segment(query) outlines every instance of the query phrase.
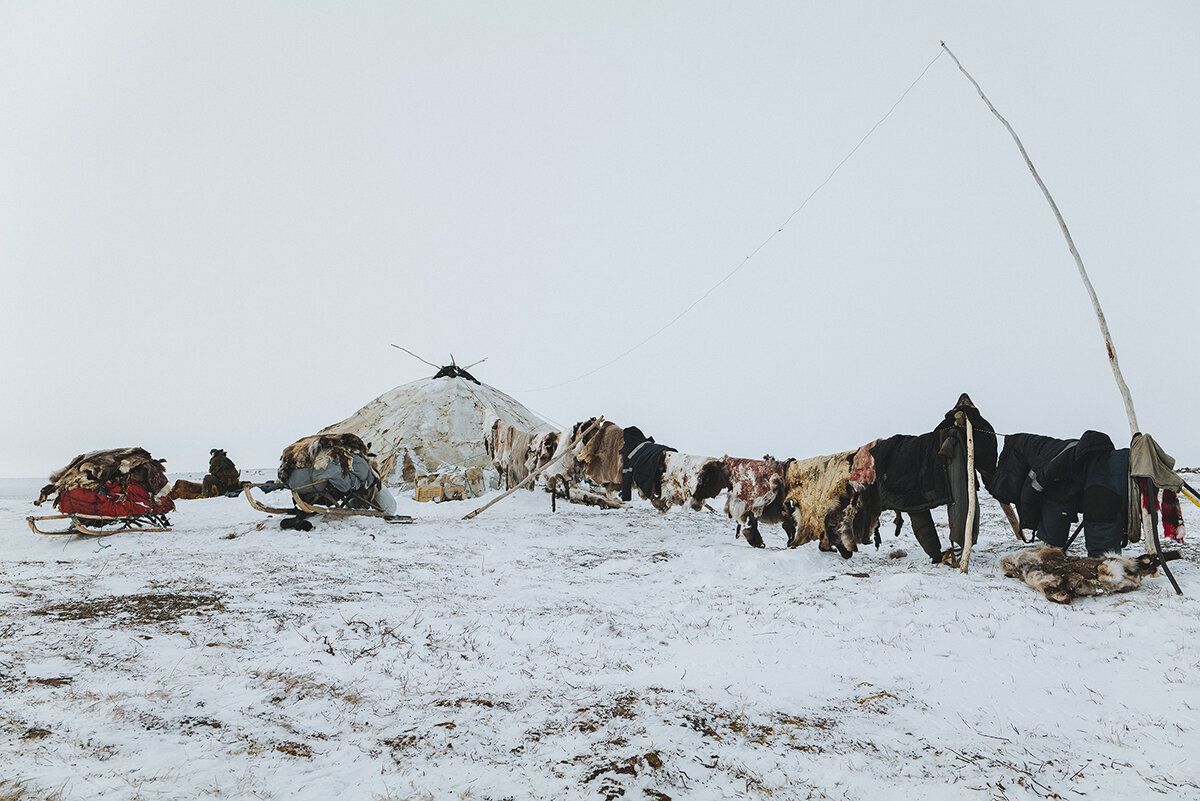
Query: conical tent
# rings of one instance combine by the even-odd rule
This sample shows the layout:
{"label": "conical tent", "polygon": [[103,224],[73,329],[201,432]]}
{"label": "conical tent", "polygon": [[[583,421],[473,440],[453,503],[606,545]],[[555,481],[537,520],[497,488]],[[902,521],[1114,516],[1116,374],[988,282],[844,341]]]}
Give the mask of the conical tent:
{"label": "conical tent", "polygon": [[533,434],[556,430],[554,426],[505,393],[480,382],[460,367],[450,366],[441,369],[436,375],[396,387],[373,400],[342,422],[330,426],[319,433],[354,433],[370,445],[385,483],[394,486],[411,485],[420,475],[464,471],[471,467],[489,468],[493,465],[485,446],[485,437],[497,419]]}

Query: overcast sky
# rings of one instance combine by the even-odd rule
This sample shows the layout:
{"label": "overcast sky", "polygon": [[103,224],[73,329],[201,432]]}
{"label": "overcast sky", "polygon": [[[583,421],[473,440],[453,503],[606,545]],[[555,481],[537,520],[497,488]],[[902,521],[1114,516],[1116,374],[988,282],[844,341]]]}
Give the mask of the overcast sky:
{"label": "overcast sky", "polygon": [[84,450],[141,444],[177,471],[205,469],[210,447],[224,447],[240,467],[274,466],[284,445],[346,417],[380,393],[433,372],[388,344],[398,343],[437,363],[484,359],[475,374],[561,425],[601,413],[691,454],[804,457],[853,448],[877,436],[928,431],[966,390],[998,430],[1072,437],[1096,427],[1126,446],[1129,431],[1091,306],[1057,224],[1008,135],[946,55],[939,58],[898,107],[777,237],[675,324],[619,361],[592,373],[694,303],[772,235],[895,103],[946,42],[1017,130],[1068,222],[1106,313],[1142,426],[1183,464],[1200,464],[1195,330],[1200,108],[1200,3],[931,3],[125,3],[0,2],[0,382],[0,476],[44,476]]}

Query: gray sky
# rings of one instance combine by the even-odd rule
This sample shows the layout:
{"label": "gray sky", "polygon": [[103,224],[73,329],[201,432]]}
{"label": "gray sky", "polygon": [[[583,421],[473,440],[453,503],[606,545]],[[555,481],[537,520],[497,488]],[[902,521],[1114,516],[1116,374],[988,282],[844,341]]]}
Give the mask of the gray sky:
{"label": "gray sky", "polygon": [[1200,286],[1195,267],[1200,6],[1193,2],[833,3],[0,3],[0,377],[0,476],[43,476],[83,450],[142,444],[177,470],[204,470],[210,447],[225,447],[240,467],[274,466],[284,445],[347,416],[379,393],[432,372],[388,343],[397,342],[433,361],[489,359],[475,374],[560,424],[600,414],[693,454],[800,457],[853,448],[876,436],[928,431],[965,390],[1000,432],[1029,431],[1067,438],[1096,427],[1126,445],[1128,428],[1090,305],[1055,220],[1007,134],[945,55],[810,203],[735,275],[666,331],[613,365],[573,382],[649,335],[707,291],[774,232],[886,112],[947,42],[1017,130],[1066,218],[1101,298],[1141,422],[1183,464],[1200,464],[1192,313]]}

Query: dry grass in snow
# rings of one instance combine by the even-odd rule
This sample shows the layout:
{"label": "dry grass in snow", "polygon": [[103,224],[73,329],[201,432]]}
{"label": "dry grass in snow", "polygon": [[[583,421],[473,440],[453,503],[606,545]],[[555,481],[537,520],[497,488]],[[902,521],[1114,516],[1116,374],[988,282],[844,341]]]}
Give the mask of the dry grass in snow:
{"label": "dry grass in snow", "polygon": [[286,532],[238,499],[183,502],[171,534],[121,534],[104,540],[39,537],[24,528],[25,500],[0,500],[0,528],[5,536],[0,627],[0,799],[102,798],[657,799],[871,799],[1200,798],[1200,614],[1197,552],[1190,545],[1174,571],[1189,595],[1177,598],[1163,578],[1150,578],[1142,591],[1057,606],[997,571],[998,558],[1018,546],[990,500],[969,576],[927,562],[907,531],[895,541],[885,519],[883,547],[844,561],[811,545],[787,551],[781,531],[765,532],[768,550],[750,550],[723,516],[678,511],[662,517],[644,504],[616,512],[571,506],[550,514],[548,496],[521,492],[471,522],[458,519],[471,505],[404,505],[419,523],[404,527],[371,520],[320,521],[311,533]]}

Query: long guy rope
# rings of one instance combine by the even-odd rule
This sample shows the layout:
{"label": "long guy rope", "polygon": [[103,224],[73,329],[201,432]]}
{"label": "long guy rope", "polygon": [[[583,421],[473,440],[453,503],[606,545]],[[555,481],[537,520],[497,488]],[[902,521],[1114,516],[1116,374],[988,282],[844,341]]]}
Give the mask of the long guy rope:
{"label": "long guy rope", "polygon": [[670,320],[635,344],[598,366],[580,375],[552,385],[522,390],[520,392],[538,392],[558,388],[584,379],[608,367],[644,346],[670,328],[735,275],[772,241],[787,228],[792,221],[834,177],[845,163],[854,156],[872,134],[886,121],[942,55],[944,51],[939,48],[938,54],[930,61],[886,112],[861,138],[854,146],[837,164],[823,181],[812,190],[799,206],[738,264]]}

